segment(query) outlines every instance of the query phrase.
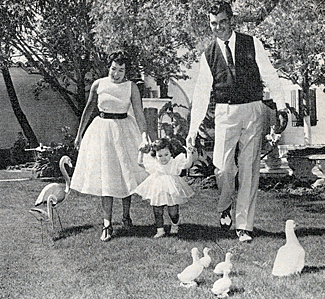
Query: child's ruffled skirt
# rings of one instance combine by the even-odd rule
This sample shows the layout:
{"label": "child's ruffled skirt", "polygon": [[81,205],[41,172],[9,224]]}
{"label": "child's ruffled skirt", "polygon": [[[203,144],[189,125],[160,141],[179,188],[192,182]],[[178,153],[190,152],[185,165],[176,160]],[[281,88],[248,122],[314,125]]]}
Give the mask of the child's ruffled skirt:
{"label": "child's ruffled skirt", "polygon": [[187,202],[187,198],[194,196],[194,192],[191,188],[181,177],[177,175],[157,174],[152,174],[134,190],[139,195],[144,199],[150,200],[150,205],[157,206],[167,205],[170,206]]}

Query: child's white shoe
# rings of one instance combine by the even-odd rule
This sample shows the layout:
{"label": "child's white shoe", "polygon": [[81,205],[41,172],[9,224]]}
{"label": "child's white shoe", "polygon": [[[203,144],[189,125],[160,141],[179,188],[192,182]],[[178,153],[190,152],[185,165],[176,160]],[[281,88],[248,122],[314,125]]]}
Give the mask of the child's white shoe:
{"label": "child's white shoe", "polygon": [[164,228],[159,228],[158,227],[157,232],[154,236],[153,238],[160,238],[164,236],[165,234]]}
{"label": "child's white shoe", "polygon": [[178,224],[176,224],[172,223],[171,225],[170,234],[178,234],[179,227]]}

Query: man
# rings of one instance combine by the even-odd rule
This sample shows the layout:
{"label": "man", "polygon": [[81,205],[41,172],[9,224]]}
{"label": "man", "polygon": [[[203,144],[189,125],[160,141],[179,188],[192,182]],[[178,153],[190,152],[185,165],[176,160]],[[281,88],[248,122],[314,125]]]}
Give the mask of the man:
{"label": "man", "polygon": [[[233,13],[229,3],[221,2],[210,10],[210,26],[215,38],[202,54],[200,62],[200,69],[193,97],[190,128],[186,143],[190,147],[194,145],[198,129],[205,116],[209,105],[215,107],[215,143],[213,159],[218,186],[221,192],[217,210],[221,214],[220,223],[222,230],[228,231],[232,224],[231,210],[232,206],[232,199],[235,189],[235,178],[238,171],[238,190],[236,206],[236,232],[240,242],[252,241],[253,224],[259,180],[260,157],[263,123],[264,104],[262,103],[264,84],[269,88],[271,97],[276,102],[279,125],[278,134],[285,129],[288,120],[284,98],[284,93],[277,75],[260,41],[254,37],[232,31]],[[237,145],[239,150],[237,163],[235,163],[235,153]]]}

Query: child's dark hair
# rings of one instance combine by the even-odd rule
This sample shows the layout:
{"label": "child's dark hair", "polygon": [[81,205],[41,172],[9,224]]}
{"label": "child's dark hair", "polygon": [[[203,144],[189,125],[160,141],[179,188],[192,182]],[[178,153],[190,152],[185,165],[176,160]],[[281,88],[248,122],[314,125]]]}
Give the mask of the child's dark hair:
{"label": "child's dark hair", "polygon": [[156,157],[156,152],[162,149],[167,148],[168,148],[172,155],[173,155],[173,147],[169,139],[165,138],[161,138],[154,141],[151,146],[151,155],[152,157]]}

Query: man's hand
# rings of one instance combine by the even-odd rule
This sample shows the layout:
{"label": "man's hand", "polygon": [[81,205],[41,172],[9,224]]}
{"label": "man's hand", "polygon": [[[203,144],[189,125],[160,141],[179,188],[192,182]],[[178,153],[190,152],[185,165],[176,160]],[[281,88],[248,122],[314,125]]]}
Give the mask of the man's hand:
{"label": "man's hand", "polygon": [[281,134],[286,128],[288,123],[288,115],[287,110],[281,110],[277,111],[277,128],[275,133],[277,134]]}
{"label": "man's hand", "polygon": [[186,145],[189,150],[192,150],[195,146],[196,133],[190,132],[187,137],[186,140]]}

